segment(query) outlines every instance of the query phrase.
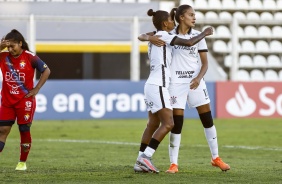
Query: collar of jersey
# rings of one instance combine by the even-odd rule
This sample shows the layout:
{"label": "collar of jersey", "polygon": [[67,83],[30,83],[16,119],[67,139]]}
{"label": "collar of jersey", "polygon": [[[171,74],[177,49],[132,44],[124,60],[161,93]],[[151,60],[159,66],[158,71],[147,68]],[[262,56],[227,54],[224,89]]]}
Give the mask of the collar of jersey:
{"label": "collar of jersey", "polygon": [[[176,34],[179,34],[178,30],[179,26],[179,25],[175,28]],[[192,29],[191,26],[187,33],[189,35],[191,33]]]}

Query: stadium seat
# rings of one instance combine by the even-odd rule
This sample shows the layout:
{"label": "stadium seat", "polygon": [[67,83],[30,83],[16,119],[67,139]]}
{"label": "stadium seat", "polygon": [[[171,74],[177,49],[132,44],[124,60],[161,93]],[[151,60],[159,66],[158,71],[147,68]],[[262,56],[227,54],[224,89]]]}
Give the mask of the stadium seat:
{"label": "stadium seat", "polygon": [[207,9],[208,5],[207,1],[205,0],[196,0],[198,1],[194,1],[194,8],[197,9]]}
{"label": "stadium seat", "polygon": [[250,72],[250,77],[251,81],[263,81],[264,79],[264,75],[262,71],[257,69],[255,69]]}
{"label": "stadium seat", "polygon": [[239,59],[239,67],[244,67],[249,68],[253,67],[253,63],[252,58],[248,55],[241,55]]}
{"label": "stadium seat", "polygon": [[264,40],[258,40],[255,45],[256,45],[256,51],[259,52],[269,52],[269,47],[268,43]]}
{"label": "stadium seat", "polygon": [[258,13],[254,12],[248,12],[246,16],[248,20],[260,20],[260,17]]}
{"label": "stadium seat", "polygon": [[180,4],[187,4],[193,7],[194,7],[194,3],[193,0],[180,0]]}
{"label": "stadium seat", "polygon": [[150,0],[138,0],[138,3],[150,3],[152,1]]}
{"label": "stadium seat", "polygon": [[274,26],[272,29],[272,36],[275,37],[281,38],[282,36],[281,32],[282,34],[282,27],[280,26]]}
{"label": "stadium seat", "polygon": [[255,52],[256,48],[255,50],[255,46],[253,42],[249,40],[245,40],[243,41],[242,41],[241,45],[242,51],[247,52]]}
{"label": "stadium seat", "polygon": [[246,15],[242,12],[234,12],[233,17],[235,17],[239,20],[245,20],[246,19]]}
{"label": "stadium seat", "polygon": [[282,66],[282,64],[280,58],[276,55],[269,55],[267,58],[267,63],[268,67],[270,67],[277,68]]}
{"label": "stadium seat", "polygon": [[249,9],[249,4],[247,0],[237,0],[236,3],[236,8],[240,10],[241,9],[245,10]]}
{"label": "stadium seat", "polygon": [[273,70],[269,69],[265,71],[265,80],[268,81],[278,81],[279,78],[277,72]]}
{"label": "stadium seat", "polygon": [[260,26],[258,29],[258,35],[263,38],[264,37],[268,38],[272,37],[272,32],[270,28],[271,27],[265,26]]}
{"label": "stadium seat", "polygon": [[246,37],[258,37],[258,32],[256,27],[252,26],[248,25],[250,26],[246,26],[244,29],[244,32]]}
{"label": "stadium seat", "polygon": [[[232,41],[229,41],[227,46],[228,50],[228,51],[232,51],[233,47],[232,49]],[[242,49],[240,44],[236,44],[237,50],[239,53]]]}
{"label": "stadium seat", "polygon": [[200,20],[204,20],[205,18],[204,14],[202,12],[198,11],[196,11],[195,14],[197,20],[200,19]]}
{"label": "stadium seat", "polygon": [[236,6],[234,1],[232,0],[222,0],[222,8],[225,9],[234,9],[235,5]]}
{"label": "stadium seat", "polygon": [[124,3],[135,3],[137,1],[133,0],[123,0]]}
{"label": "stadium seat", "polygon": [[244,37],[245,35],[244,36],[244,31],[242,27],[238,27],[237,33],[238,37]]}
{"label": "stadium seat", "polygon": [[221,25],[217,27],[216,30],[216,36],[226,38],[230,38],[231,36],[231,34],[229,28],[228,28],[225,26]]}
{"label": "stadium seat", "polygon": [[209,8],[214,9],[221,9],[222,5],[221,6],[221,1],[219,0],[208,0],[208,4]]}
{"label": "stadium seat", "polygon": [[242,69],[238,71],[236,75],[236,80],[239,81],[250,81],[250,76],[248,72],[248,71]]}
{"label": "stadium seat", "polygon": [[280,70],[278,74],[279,80],[282,81],[282,70]]}
{"label": "stadium seat", "polygon": [[209,20],[210,19],[217,20],[218,18],[218,14],[217,13],[212,11],[209,11],[205,13],[205,19]]}
{"label": "stadium seat", "polygon": [[282,12],[277,12],[275,13],[274,14],[274,20],[282,20]]}
{"label": "stadium seat", "polygon": [[269,45],[270,45],[270,50],[274,52],[281,52],[282,50],[282,46],[281,42],[280,42],[277,40],[272,40]]}
{"label": "stadium seat", "polygon": [[267,62],[265,57],[261,55],[255,55],[253,59],[254,67],[263,68],[267,67]]}
{"label": "stadium seat", "polygon": [[250,8],[258,10],[263,9],[262,2],[261,0],[249,0],[249,6]]}
{"label": "stadium seat", "polygon": [[277,7],[276,5],[277,9],[282,9],[282,0],[278,0],[276,1],[277,5]]}
{"label": "stadium seat", "polygon": [[273,15],[271,13],[267,12],[262,12],[260,16],[260,19],[264,21],[273,20]]}
{"label": "stadium seat", "polygon": [[224,57],[224,66],[227,67],[231,67],[232,65],[232,56],[230,55],[228,55]]}
{"label": "stadium seat", "polygon": [[222,20],[230,20],[231,21],[232,20],[232,16],[229,12],[223,11],[224,12],[220,12],[219,15],[219,19]]}
{"label": "stadium seat", "polygon": [[275,10],[276,8],[276,2],[273,0],[264,0],[262,1],[263,5],[263,8],[266,9],[270,9]]}
{"label": "stadium seat", "polygon": [[221,53],[229,52],[228,49],[227,44],[222,40],[216,40],[213,44],[213,50],[216,52],[223,52]]}

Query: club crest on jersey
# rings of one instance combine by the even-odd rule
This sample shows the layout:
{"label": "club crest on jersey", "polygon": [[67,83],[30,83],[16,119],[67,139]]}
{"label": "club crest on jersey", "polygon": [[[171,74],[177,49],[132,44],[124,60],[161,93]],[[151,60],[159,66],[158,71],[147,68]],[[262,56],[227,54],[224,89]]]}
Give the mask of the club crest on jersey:
{"label": "club crest on jersey", "polygon": [[170,98],[170,103],[173,104],[175,104],[177,101],[177,97],[173,96]]}
{"label": "club crest on jersey", "polygon": [[25,121],[28,121],[30,117],[30,115],[29,114],[25,114],[24,117]]}
{"label": "club crest on jersey", "polygon": [[153,106],[153,102],[148,102],[146,99],[145,101],[147,108],[152,108]]}
{"label": "club crest on jersey", "polygon": [[23,59],[20,63],[20,67],[21,69],[25,67],[26,65],[25,61]]}

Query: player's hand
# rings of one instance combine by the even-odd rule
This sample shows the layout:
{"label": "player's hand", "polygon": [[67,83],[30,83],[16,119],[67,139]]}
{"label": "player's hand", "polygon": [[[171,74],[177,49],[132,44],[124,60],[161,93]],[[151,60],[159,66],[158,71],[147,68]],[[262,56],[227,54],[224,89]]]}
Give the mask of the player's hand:
{"label": "player's hand", "polygon": [[195,89],[199,86],[200,82],[200,78],[199,80],[196,76],[196,78],[192,79],[190,83],[190,89]]}
{"label": "player's hand", "polygon": [[27,93],[29,94],[26,94],[25,98],[28,98],[33,96],[34,98],[36,95],[39,91],[39,89],[35,88],[34,88]]}
{"label": "player's hand", "polygon": [[161,35],[153,35],[155,36],[151,36],[150,35],[149,40],[152,44],[157,46],[160,47],[165,45],[165,42],[164,41],[160,39]]}
{"label": "player's hand", "polygon": [[206,36],[212,35],[213,33],[213,28],[212,27],[208,27],[204,29],[206,30],[202,31],[204,32]]}
{"label": "player's hand", "polygon": [[1,51],[2,50],[8,46],[9,46],[9,41],[5,40],[4,37],[1,39],[0,46]]}

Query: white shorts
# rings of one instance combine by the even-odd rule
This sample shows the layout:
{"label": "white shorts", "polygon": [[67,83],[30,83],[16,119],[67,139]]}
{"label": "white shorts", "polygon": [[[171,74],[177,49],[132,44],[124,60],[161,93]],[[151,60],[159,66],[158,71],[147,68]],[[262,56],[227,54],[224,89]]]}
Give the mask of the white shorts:
{"label": "white shorts", "polygon": [[189,107],[189,108],[196,107],[206,104],[210,103],[210,101],[208,93],[205,82],[202,78],[199,85],[195,90],[191,90],[190,88],[190,84],[188,83],[176,83],[170,84],[169,88],[169,92],[171,96],[172,106],[174,108],[181,109],[185,109],[186,105],[186,101]]}
{"label": "white shorts", "polygon": [[166,88],[159,86],[151,84],[145,84],[144,88],[145,100],[144,98],[147,107],[147,111],[152,111],[150,112],[154,113],[164,108],[167,108],[172,110],[172,108],[170,100],[170,96],[168,90],[168,88]]}

